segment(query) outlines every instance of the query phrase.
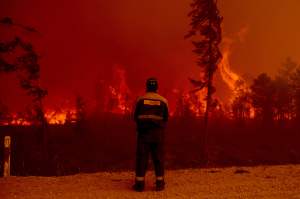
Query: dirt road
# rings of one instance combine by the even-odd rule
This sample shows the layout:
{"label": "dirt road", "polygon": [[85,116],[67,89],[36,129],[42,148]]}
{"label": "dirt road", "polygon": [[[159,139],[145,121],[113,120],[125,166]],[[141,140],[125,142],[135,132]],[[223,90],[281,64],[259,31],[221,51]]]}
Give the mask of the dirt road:
{"label": "dirt road", "polygon": [[80,199],[91,198],[89,199],[99,198],[103,199],[126,198],[130,199],[137,198],[207,198],[211,199],[216,198],[269,198],[292,199],[300,199],[300,165],[286,165],[282,166],[239,167],[208,169],[194,169],[167,171],[166,178],[167,186],[165,191],[161,192],[157,192],[153,191],[154,179],[152,172],[148,172],[145,192],[137,193],[131,190],[134,176],[133,172],[115,172],[111,173],[105,172],[90,174],[79,174],[71,176],[55,177],[18,177],[0,178],[0,199],[14,198],[31,199],[41,198]]}

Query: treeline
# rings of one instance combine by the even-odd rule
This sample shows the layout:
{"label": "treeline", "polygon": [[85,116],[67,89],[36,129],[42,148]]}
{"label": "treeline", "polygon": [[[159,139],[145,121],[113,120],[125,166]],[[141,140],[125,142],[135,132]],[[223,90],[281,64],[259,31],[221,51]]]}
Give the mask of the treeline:
{"label": "treeline", "polygon": [[288,57],[278,71],[274,78],[270,77],[267,73],[263,73],[257,76],[253,81],[249,89],[241,89],[237,90],[237,95],[233,101],[232,106],[232,116],[235,120],[242,121],[250,119],[254,119],[261,121],[266,125],[275,121],[283,124],[289,121],[293,121],[296,123],[300,122],[300,65],[299,65]]}
{"label": "treeline", "polygon": [[[268,73],[261,73],[248,84],[243,80],[236,81],[233,97],[229,105],[225,105],[217,99],[214,99],[211,104],[211,118],[232,119],[242,124],[248,121],[255,121],[259,123],[268,125],[275,122],[283,125],[287,123],[300,123],[300,65],[295,62],[291,58],[287,58],[282,64],[275,77],[271,77]],[[192,92],[184,95],[182,91],[178,97],[174,114],[175,117],[202,117],[205,109],[204,104],[205,99],[202,93]]]}

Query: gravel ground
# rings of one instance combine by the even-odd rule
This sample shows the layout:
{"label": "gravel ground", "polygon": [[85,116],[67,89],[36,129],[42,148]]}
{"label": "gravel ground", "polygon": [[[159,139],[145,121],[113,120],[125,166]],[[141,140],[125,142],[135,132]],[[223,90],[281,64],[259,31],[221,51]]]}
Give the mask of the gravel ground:
{"label": "gravel ground", "polygon": [[146,190],[140,194],[132,191],[131,187],[133,183],[134,176],[134,172],[105,172],[89,174],[79,174],[71,176],[55,177],[18,177],[0,178],[0,199],[13,198],[31,199],[40,198],[81,199],[90,198],[105,198],[109,199],[118,198],[126,198],[130,199],[139,198],[202,198],[200,199],[209,198],[269,198],[292,199],[300,199],[300,165],[285,165],[282,166],[235,167],[225,168],[198,169],[176,170],[167,171],[166,176],[166,181],[167,185],[165,190],[161,192],[154,192],[154,179],[153,172],[148,172],[146,182]]}

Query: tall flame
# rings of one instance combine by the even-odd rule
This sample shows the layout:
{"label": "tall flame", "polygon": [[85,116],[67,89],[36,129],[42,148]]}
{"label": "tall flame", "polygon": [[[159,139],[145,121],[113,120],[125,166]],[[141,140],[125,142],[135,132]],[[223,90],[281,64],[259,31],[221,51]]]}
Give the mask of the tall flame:
{"label": "tall flame", "polygon": [[223,55],[222,59],[218,66],[221,76],[223,80],[227,85],[233,93],[234,97],[233,95],[234,98],[236,94],[235,92],[238,90],[248,91],[248,87],[245,81],[241,76],[236,73],[232,71],[230,64],[229,58],[231,53],[230,48],[231,42],[232,44],[231,40],[227,39],[225,39],[224,42],[224,47],[222,51],[222,55]]}
{"label": "tall flame", "polygon": [[[230,100],[231,103],[233,103],[234,99],[237,99],[241,93],[249,93],[249,87],[246,82],[241,76],[236,73],[232,71],[230,64],[229,58],[231,53],[230,48],[232,42],[233,41],[229,39],[225,39],[224,42],[224,47],[222,51],[222,55],[223,55],[222,59],[218,66],[219,68],[220,73],[223,80],[227,85],[232,92],[232,96]],[[249,102],[245,102],[245,106],[247,106],[249,110],[250,118],[252,118],[255,116],[255,112],[253,107],[252,106]]]}
{"label": "tall flame", "polygon": [[117,65],[113,68],[113,79],[111,85],[108,86],[108,92],[109,90],[108,96],[106,100],[106,104],[105,109],[106,112],[110,112],[118,114],[122,114],[130,112],[131,108],[130,102],[130,98],[131,92],[127,84],[126,77],[126,72],[121,66]]}
{"label": "tall flame", "polygon": [[219,65],[219,68],[221,76],[223,80],[232,91],[236,90],[237,82],[243,79],[236,73],[231,70],[229,61],[229,57],[230,53],[229,49],[227,49],[223,51],[223,57]]}

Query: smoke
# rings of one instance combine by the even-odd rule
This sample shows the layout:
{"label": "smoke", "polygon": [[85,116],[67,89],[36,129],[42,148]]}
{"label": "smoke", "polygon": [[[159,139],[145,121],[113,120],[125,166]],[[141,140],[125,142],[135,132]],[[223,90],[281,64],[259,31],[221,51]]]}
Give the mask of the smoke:
{"label": "smoke", "polygon": [[240,42],[243,43],[245,42],[246,37],[249,32],[249,26],[245,26],[243,27],[237,32],[237,36]]}
{"label": "smoke", "polygon": [[[195,63],[196,59],[192,52],[192,45],[183,39],[188,29],[188,16],[190,0],[162,0],[145,1],[131,0],[125,1],[121,0],[103,1],[93,0],[87,1],[73,0],[54,0],[50,1],[30,0],[11,0],[1,2],[0,11],[0,17],[11,16],[17,23],[24,24],[37,29],[42,34],[37,37],[27,39],[34,40],[34,44],[41,56],[41,85],[48,89],[49,94],[46,98],[45,105],[50,106],[65,104],[65,100],[74,101],[77,94],[84,97],[89,105],[97,95],[95,87],[99,81],[111,81],[113,77],[113,69],[116,63],[120,64],[125,72],[127,85],[133,95],[144,91],[144,82],[150,75],[159,78],[160,92],[168,95],[173,89],[188,90],[190,85],[187,77],[196,77],[199,73]],[[268,72],[274,71],[286,56],[291,56],[296,60],[300,60],[299,48],[300,44],[298,37],[300,30],[296,25],[299,18],[298,6],[300,1],[287,1],[283,7],[280,0],[266,1],[247,1],[229,0],[220,2],[221,13],[224,17],[223,33],[234,39],[230,49],[232,53],[230,55],[231,72],[242,74],[248,72],[255,75],[263,71]],[[3,103],[11,107],[15,104],[20,104],[18,99],[26,98],[16,88],[15,82],[0,74],[0,90]],[[225,96],[226,87],[222,81],[217,81],[217,91],[220,96]],[[3,85],[8,85],[5,89]]]}

